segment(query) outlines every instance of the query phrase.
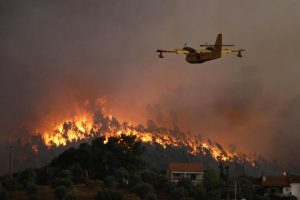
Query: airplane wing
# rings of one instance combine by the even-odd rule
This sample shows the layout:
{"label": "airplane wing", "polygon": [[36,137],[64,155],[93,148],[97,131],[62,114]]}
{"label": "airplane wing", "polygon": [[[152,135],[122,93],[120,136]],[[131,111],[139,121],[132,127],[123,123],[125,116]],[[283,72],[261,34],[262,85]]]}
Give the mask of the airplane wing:
{"label": "airplane wing", "polygon": [[242,57],[242,56],[241,52],[246,50],[242,49],[225,49],[221,51],[223,52],[221,53],[230,53],[234,52],[239,53],[237,55],[238,57]]}
{"label": "airplane wing", "polygon": [[160,50],[155,51],[159,53],[158,57],[160,58],[164,58],[163,53],[169,53],[184,54],[188,54],[189,52],[188,50],[180,49],[168,50],[164,50],[158,49]]}
{"label": "airplane wing", "polygon": [[209,53],[213,51],[210,50],[203,49],[199,50],[196,50],[197,53]]}
{"label": "airplane wing", "polygon": [[171,53],[184,54],[188,54],[189,52],[189,51],[181,49],[175,49],[173,50],[157,50],[158,53]]}
{"label": "airplane wing", "polygon": [[224,49],[223,48],[222,53],[226,53],[239,52],[246,51],[243,49]]}
{"label": "airplane wing", "polygon": [[[175,49],[173,50],[157,50],[158,53],[170,53],[183,54],[187,54],[191,53],[191,51],[184,49]],[[212,52],[211,50],[207,50],[203,49],[201,50],[195,50],[196,53],[207,53]]]}

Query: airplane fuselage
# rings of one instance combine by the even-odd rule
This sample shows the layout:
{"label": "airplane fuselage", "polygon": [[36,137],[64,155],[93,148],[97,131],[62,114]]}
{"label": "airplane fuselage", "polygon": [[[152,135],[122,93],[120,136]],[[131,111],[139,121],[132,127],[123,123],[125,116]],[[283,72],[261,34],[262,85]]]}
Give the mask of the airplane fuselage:
{"label": "airplane fuselage", "polygon": [[189,63],[194,64],[201,63],[212,60],[217,59],[221,57],[221,53],[214,52],[204,53],[191,52],[186,55],[186,61]]}

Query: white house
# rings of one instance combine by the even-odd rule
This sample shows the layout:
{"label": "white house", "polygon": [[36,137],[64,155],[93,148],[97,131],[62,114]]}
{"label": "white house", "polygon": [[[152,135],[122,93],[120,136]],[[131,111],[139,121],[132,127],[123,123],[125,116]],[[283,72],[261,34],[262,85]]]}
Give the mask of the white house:
{"label": "white house", "polygon": [[262,179],[262,185],[264,189],[264,195],[267,196],[271,195],[271,194],[279,196],[286,197],[291,196],[291,190],[289,181],[289,177],[285,175],[281,175],[283,176],[263,176]]}
{"label": "white house", "polygon": [[264,196],[268,196],[272,194],[281,197],[288,197],[293,196],[297,197],[298,200],[300,200],[300,176],[291,175],[291,176],[286,175],[282,175],[280,176],[262,176],[260,184],[264,191]]}
{"label": "white house", "polygon": [[204,176],[204,172],[203,165],[199,163],[169,163],[168,171],[167,172],[169,180],[177,183],[179,180],[184,178],[189,179],[191,180],[193,184],[202,184]]}
{"label": "white house", "polygon": [[291,175],[290,178],[291,193],[292,195],[297,197],[298,200],[300,200],[300,176]]}

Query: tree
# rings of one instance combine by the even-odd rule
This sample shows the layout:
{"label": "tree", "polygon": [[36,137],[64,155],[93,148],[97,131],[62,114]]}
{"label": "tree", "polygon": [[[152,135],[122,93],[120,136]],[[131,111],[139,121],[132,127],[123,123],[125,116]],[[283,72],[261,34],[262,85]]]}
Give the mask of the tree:
{"label": "tree", "polygon": [[201,200],[206,200],[207,198],[206,192],[204,188],[202,187],[204,186],[198,185],[194,187],[192,193],[192,197],[193,195],[194,199]]}
{"label": "tree", "polygon": [[103,189],[98,191],[94,198],[96,200],[122,200],[124,199],[123,195],[119,192],[107,189]]}
{"label": "tree", "polygon": [[143,153],[145,148],[143,147],[141,142],[137,141],[135,136],[127,136],[123,134],[123,135],[116,137],[110,137],[106,143],[104,143],[105,139],[104,137],[97,138],[93,140],[91,145],[84,143],[80,144],[79,149],[71,148],[61,154],[56,158],[51,161],[50,166],[54,168],[69,169],[76,164],[84,171],[88,171],[90,177],[94,178],[98,178],[102,179],[108,175],[115,176],[115,172],[121,168],[126,170],[123,170],[123,176],[128,176],[124,173],[132,174],[135,172],[144,168],[145,164],[142,158]]}
{"label": "tree", "polygon": [[218,176],[214,170],[211,168],[209,167],[205,170],[204,175],[203,185],[205,189],[207,194],[207,198],[210,199],[220,199],[221,194],[220,187],[220,181]]}
{"label": "tree", "polygon": [[185,198],[189,197],[189,192],[183,187],[178,187],[174,188],[174,189],[171,194],[170,194],[173,199],[176,200],[181,200]]}
{"label": "tree", "polygon": [[151,184],[153,186],[154,186],[158,183],[158,179],[157,175],[154,171],[148,170],[144,170],[137,172],[140,176],[143,182]]}
{"label": "tree", "polygon": [[168,194],[170,194],[174,191],[172,190],[175,190],[176,186],[176,184],[172,182],[168,181],[164,183],[163,188],[164,192]]}
{"label": "tree", "polygon": [[126,185],[128,183],[129,173],[124,167],[122,167],[118,168],[115,172],[115,175],[117,179],[117,180],[120,184],[124,184]]}
{"label": "tree", "polygon": [[81,183],[86,182],[87,177],[85,177],[85,172],[80,165],[81,164],[76,163],[74,164],[73,164],[70,168],[72,176],[72,181],[76,183]]}
{"label": "tree", "polygon": [[38,200],[39,199],[38,194],[31,194],[28,196],[28,200]]}
{"label": "tree", "polygon": [[0,200],[6,200],[7,198],[7,190],[6,192],[5,188],[3,188],[0,184]]}
{"label": "tree", "polygon": [[186,189],[186,190],[190,192],[192,190],[193,186],[192,182],[191,181],[191,180],[183,178],[179,180],[177,184],[178,187],[182,187]]}
{"label": "tree", "polygon": [[117,182],[114,177],[110,176],[107,176],[104,181],[105,188],[106,187],[110,189],[112,189],[116,188],[117,184]]}
{"label": "tree", "polygon": [[2,184],[4,188],[8,191],[13,191],[17,189],[18,185],[17,179],[13,177],[8,176],[4,176],[2,179]]}
{"label": "tree", "polygon": [[49,166],[47,166],[37,169],[36,174],[37,172],[37,183],[41,185],[46,185],[50,184],[53,179],[54,175],[54,173],[53,168]]}
{"label": "tree", "polygon": [[31,169],[27,169],[17,174],[18,179],[18,183],[19,181],[25,188],[27,183],[35,183],[37,179],[37,175],[36,170],[29,168]]}
{"label": "tree", "polygon": [[77,198],[76,197],[73,193],[69,193],[65,196],[65,200],[76,200]]}
{"label": "tree", "polygon": [[66,187],[61,185],[61,186],[56,187],[54,191],[54,193],[55,197],[59,199],[59,200],[63,200],[65,196],[67,191]]}
{"label": "tree", "polygon": [[28,183],[26,187],[27,194],[29,195],[34,194],[38,194],[38,190],[39,190],[38,186],[34,183]]}
{"label": "tree", "polygon": [[70,170],[62,170],[60,176],[62,178],[71,179],[72,178],[72,174]]}
{"label": "tree", "polygon": [[157,200],[157,195],[154,193],[148,193],[148,195],[147,193],[143,199],[144,200]]}
{"label": "tree", "polygon": [[148,183],[139,183],[135,186],[135,190],[138,195],[143,199],[146,195],[150,193],[154,193],[155,191],[153,187],[153,186]]}
{"label": "tree", "polygon": [[58,179],[54,179],[51,185],[52,188],[57,188],[55,187],[63,186],[67,188],[72,188],[73,184],[71,180],[66,178],[56,178]]}
{"label": "tree", "polygon": [[239,182],[241,194],[241,198],[246,198],[244,199],[250,200],[254,199],[254,191],[250,182],[250,181],[244,178],[241,178]]}
{"label": "tree", "polygon": [[215,189],[219,187],[219,179],[216,173],[212,168],[209,167],[205,170],[204,175],[203,185],[206,190],[211,190]]}

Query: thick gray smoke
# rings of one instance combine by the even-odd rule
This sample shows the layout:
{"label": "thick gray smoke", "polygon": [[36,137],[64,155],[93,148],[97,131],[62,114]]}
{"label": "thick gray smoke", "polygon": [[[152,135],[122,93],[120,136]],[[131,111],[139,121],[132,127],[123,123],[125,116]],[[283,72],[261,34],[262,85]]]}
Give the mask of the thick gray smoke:
{"label": "thick gray smoke", "polygon": [[[21,137],[36,130],[42,121],[62,115],[71,114],[78,101],[92,100],[106,95],[114,113],[119,119],[144,123],[149,119],[156,121],[160,125],[170,126],[199,133],[206,138],[211,138],[227,145],[236,146],[238,151],[256,152],[272,159],[278,159],[288,167],[293,166],[300,170],[300,162],[295,146],[300,142],[299,133],[299,89],[300,61],[298,56],[300,43],[299,7],[300,2],[295,0],[261,0],[246,1],[234,0],[221,2],[216,0],[208,1],[192,0],[188,2],[177,0],[80,1],[0,1],[0,86],[1,90],[0,107],[0,138],[5,144],[8,140]],[[200,43],[213,42],[218,32],[223,32],[223,42],[247,49],[242,60],[231,54],[223,58],[200,65],[191,65],[185,62],[182,55],[166,55],[165,59],[158,59],[155,50],[159,48],[181,48],[186,41],[190,46],[198,48]]]}

